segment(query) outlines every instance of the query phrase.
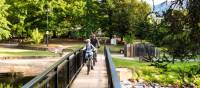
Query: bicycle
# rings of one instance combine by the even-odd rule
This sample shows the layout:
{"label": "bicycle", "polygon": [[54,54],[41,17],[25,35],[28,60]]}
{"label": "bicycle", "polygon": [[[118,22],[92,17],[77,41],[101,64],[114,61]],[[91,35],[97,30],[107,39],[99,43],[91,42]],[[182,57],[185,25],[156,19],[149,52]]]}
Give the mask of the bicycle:
{"label": "bicycle", "polygon": [[95,63],[97,62],[97,55],[96,51],[93,51],[93,64],[95,67]]}
{"label": "bicycle", "polygon": [[88,52],[85,53],[88,53],[87,58],[86,64],[87,66],[87,75],[89,75],[90,70],[93,69],[93,57],[92,53]]}

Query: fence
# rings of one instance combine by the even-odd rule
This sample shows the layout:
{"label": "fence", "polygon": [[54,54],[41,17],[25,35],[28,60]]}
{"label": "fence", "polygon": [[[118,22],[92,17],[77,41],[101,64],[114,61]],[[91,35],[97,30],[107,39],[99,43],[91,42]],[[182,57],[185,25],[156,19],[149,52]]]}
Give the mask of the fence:
{"label": "fence", "polygon": [[159,55],[159,51],[160,50],[156,49],[157,48],[152,45],[148,44],[132,44],[134,45],[128,44],[130,45],[126,45],[125,50],[125,54],[124,52],[125,56],[130,57],[135,57],[148,56],[148,55],[153,56],[158,56]]}
{"label": "fence", "polygon": [[120,82],[118,76],[114,65],[112,59],[109,49],[106,45],[104,48],[104,53],[106,61],[107,72],[108,76],[108,84],[109,88],[121,88]]}
{"label": "fence", "polygon": [[23,88],[69,88],[71,84],[77,75],[78,73],[81,69],[83,65],[83,54],[81,50],[80,49],[75,51],[74,52],[67,55],[62,58],[46,70],[45,71],[34,78],[22,87]]}

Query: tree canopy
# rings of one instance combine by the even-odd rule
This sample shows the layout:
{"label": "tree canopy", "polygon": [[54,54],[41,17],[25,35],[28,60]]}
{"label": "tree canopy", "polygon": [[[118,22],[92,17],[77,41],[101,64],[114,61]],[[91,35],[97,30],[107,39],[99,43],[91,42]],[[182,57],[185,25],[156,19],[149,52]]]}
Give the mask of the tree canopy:
{"label": "tree canopy", "polygon": [[200,46],[200,14],[200,0],[175,0],[167,11],[163,13],[163,18],[160,24],[155,23],[151,23],[148,18],[149,13],[151,13],[151,8],[146,2],[138,0],[79,0],[20,0],[1,0],[0,5],[0,40],[8,38],[28,38],[32,36],[32,32],[36,29],[43,34],[47,31],[51,32],[49,35],[53,37],[67,36],[71,34],[77,35],[79,37],[88,37],[92,33],[97,32],[97,30],[102,30],[108,37],[112,37],[112,35],[120,36],[123,41],[124,36],[126,40],[131,41],[135,38],[148,41],[159,47],[164,47],[167,51],[170,56],[171,54],[173,58],[183,58],[181,59],[195,58],[199,54]]}
{"label": "tree canopy", "polygon": [[8,22],[6,18],[8,14],[7,11],[7,10],[10,6],[6,4],[5,5],[5,0],[1,0],[0,5],[0,41],[2,39],[9,38],[10,34],[10,30],[9,25],[10,24],[9,21]]}
{"label": "tree canopy", "polygon": [[[200,13],[199,8],[200,10],[200,1],[198,0],[176,0],[171,6],[164,14],[163,16],[164,18],[161,23],[162,24],[157,25],[154,24],[150,26],[148,26],[148,36],[145,38],[155,45],[160,47],[164,47],[166,52],[170,55],[172,56],[173,60],[176,59],[183,61],[195,58],[199,55],[199,53],[200,47],[199,49],[200,43],[200,38],[199,40],[200,32],[200,27],[199,25],[200,21],[200,17],[198,14]],[[185,2],[187,3],[186,6],[183,6],[184,1]],[[176,4],[176,8],[174,7]]]}

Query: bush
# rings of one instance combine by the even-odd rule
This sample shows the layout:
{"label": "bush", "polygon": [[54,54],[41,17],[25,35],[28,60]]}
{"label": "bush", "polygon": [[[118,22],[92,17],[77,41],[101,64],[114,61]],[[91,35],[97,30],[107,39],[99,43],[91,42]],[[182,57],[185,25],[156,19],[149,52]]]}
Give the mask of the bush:
{"label": "bush", "polygon": [[160,68],[159,66],[159,68],[155,66],[151,66],[152,63],[148,62],[141,62],[133,60],[127,60],[113,57],[113,62],[114,62],[116,67],[123,67],[127,68],[134,69],[133,74],[133,79],[139,80],[141,79],[148,83],[149,84],[153,83],[157,83],[163,86],[175,86],[180,87],[185,85],[186,86],[195,86],[198,88],[200,88],[200,64],[197,62],[177,62],[173,64],[174,63],[169,63],[166,67],[166,69]]}
{"label": "bush", "polygon": [[134,36],[132,35],[125,35],[124,38],[124,40],[128,43],[132,44],[133,42]]}
{"label": "bush", "polygon": [[34,30],[33,31],[31,35],[31,39],[35,44],[39,44],[41,42],[43,38],[43,34],[39,32],[37,28]]}

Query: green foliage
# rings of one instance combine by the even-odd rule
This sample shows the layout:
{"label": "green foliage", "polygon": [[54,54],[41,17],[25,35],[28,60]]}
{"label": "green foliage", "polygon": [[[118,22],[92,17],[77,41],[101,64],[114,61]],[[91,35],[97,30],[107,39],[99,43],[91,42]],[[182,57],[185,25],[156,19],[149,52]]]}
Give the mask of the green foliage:
{"label": "green foliage", "polygon": [[[59,1],[51,0],[47,0],[49,1],[43,0],[6,0],[5,3],[9,5],[10,5],[10,7],[4,9],[8,9],[8,13],[6,21],[11,23],[8,28],[12,30],[7,31],[11,31],[11,36],[13,37],[17,37],[26,38],[31,36],[31,32],[29,31],[33,31],[36,27],[37,28],[42,32],[48,27],[48,29],[51,33],[53,37],[64,35],[70,31],[78,31],[81,33],[77,36],[85,37],[89,37],[89,36],[92,32],[96,32],[96,30],[101,29],[108,33],[110,35],[115,34],[123,37],[123,36],[127,34],[132,34],[136,28],[132,25],[139,25],[132,22],[136,22],[135,17],[139,16],[141,16],[137,18],[138,22],[145,17],[138,14],[146,14],[146,11],[148,11],[148,5],[143,2],[141,2],[134,0],[123,1],[109,0],[105,2],[101,2],[92,0],[77,0],[73,1],[65,0],[57,0]],[[7,32],[3,34],[9,34]],[[47,19],[48,17],[48,21],[47,23]]]}
{"label": "green foliage", "polygon": [[186,84],[195,83],[196,80],[194,79],[198,79],[199,76],[197,75],[200,74],[200,65],[199,63],[195,63],[191,64],[188,62],[184,62],[186,63],[176,63],[173,65],[169,65],[168,67],[168,71],[172,71],[178,73],[178,76],[182,84]]}
{"label": "green foliage", "polygon": [[[72,2],[68,0],[57,0],[59,1],[51,0],[48,1],[44,0],[6,0],[6,3],[11,6],[8,9],[8,18],[7,16],[8,21],[13,25],[10,25],[10,28],[12,28],[11,32],[13,37],[30,37],[31,35],[30,31],[34,30],[36,28],[40,29],[40,31],[44,31],[45,30],[48,24],[48,31],[53,32],[53,36],[55,37],[64,34],[73,27],[77,26],[75,25],[80,25],[82,21],[80,20],[81,18],[84,14],[84,10],[85,2],[82,0],[76,0]],[[47,22],[47,17],[48,19],[48,23]],[[48,8],[48,12],[47,10]]]}
{"label": "green foliage", "polygon": [[31,40],[36,44],[42,43],[41,42],[43,38],[43,34],[39,32],[39,31],[36,27],[35,31],[34,29],[31,36]]}
{"label": "green foliage", "polygon": [[21,88],[23,86],[21,85],[20,85],[13,87],[13,85],[12,85],[8,83],[9,84],[4,83],[0,83],[0,88]]}
{"label": "green foliage", "polygon": [[199,0],[195,0],[189,1],[186,3],[189,5],[185,6],[188,8],[181,8],[177,9],[178,7],[179,6],[181,7],[186,0],[177,0],[177,2],[173,4],[177,4],[177,8],[176,9],[172,8],[171,8],[164,13],[164,18],[161,23],[162,24],[156,24],[150,25],[148,24],[148,32],[145,38],[155,45],[159,47],[163,47],[167,49],[166,52],[169,56],[170,55],[173,60],[173,62],[177,59],[181,61],[187,61],[196,58],[198,55],[200,50],[199,45],[200,47],[200,40],[198,36],[200,36],[200,28],[198,25],[200,21],[198,13],[199,15],[200,11],[197,9],[200,9],[199,2],[200,4],[200,1]]}
{"label": "green foliage", "polygon": [[120,36],[123,36],[129,33],[132,33],[130,29],[130,25],[131,23],[129,21],[129,15],[128,11],[129,13],[128,3],[124,1],[120,2],[116,2],[114,3],[115,7],[116,8],[112,8],[112,13],[111,20],[112,24],[109,30],[110,33]]}
{"label": "green foliage", "polygon": [[134,39],[134,36],[132,35],[126,35],[125,34],[124,39],[127,43],[132,44]]}
{"label": "green foliage", "polygon": [[100,16],[99,11],[100,7],[100,3],[98,1],[90,0],[86,0],[86,2],[84,12],[83,21],[82,25],[84,25],[82,31],[85,35],[87,37],[88,37],[92,34],[90,33],[96,32],[100,26],[100,18],[99,20]]}
{"label": "green foliage", "polygon": [[7,14],[8,16],[7,10],[9,7],[9,5],[5,4],[5,0],[1,0],[0,5],[0,10],[1,8],[0,13],[0,40],[5,39],[10,37],[10,30],[9,32],[10,29],[8,25],[9,25],[9,23],[6,18]]}
{"label": "green foliage", "polygon": [[185,63],[177,62],[173,64],[168,64],[166,70],[161,69],[163,68],[158,68],[154,66],[153,65],[152,67],[150,62],[141,62],[134,60],[127,60],[114,57],[113,56],[113,60],[116,67],[121,67],[126,68],[133,69],[133,79],[140,80],[138,79],[142,79],[149,83],[158,83],[164,86],[166,86],[170,84],[173,85],[178,85],[180,86],[184,84],[190,84],[192,83],[196,85],[197,86],[199,86],[199,82],[198,80],[200,77],[199,73],[200,71],[200,64],[196,62],[189,62]]}
{"label": "green foliage", "polygon": [[146,25],[147,27],[146,22],[146,18],[149,13],[150,13],[151,9],[149,5],[145,2],[141,1],[140,2],[136,0],[131,0],[131,4],[129,6],[129,17],[130,21],[129,19],[130,27],[132,32],[130,33],[134,33],[136,37],[140,39],[145,39],[141,36],[144,36],[146,32],[145,29],[146,31]]}
{"label": "green foliage", "polygon": [[0,29],[0,40],[9,38],[10,36],[10,31],[6,30]]}
{"label": "green foliage", "polygon": [[[149,5],[145,2],[134,0],[126,0],[118,1],[114,0],[112,4],[113,4],[114,7],[109,9],[110,14],[108,13],[110,20],[109,18],[109,23],[111,24],[107,30],[110,35],[114,35],[113,34],[123,37],[122,38],[126,35],[132,34],[130,35],[135,35],[136,33],[142,35],[144,34],[144,32],[140,33],[137,31],[143,30],[145,27],[141,24],[144,22],[147,15],[150,11],[151,10]],[[144,15],[141,15],[142,14]]]}

